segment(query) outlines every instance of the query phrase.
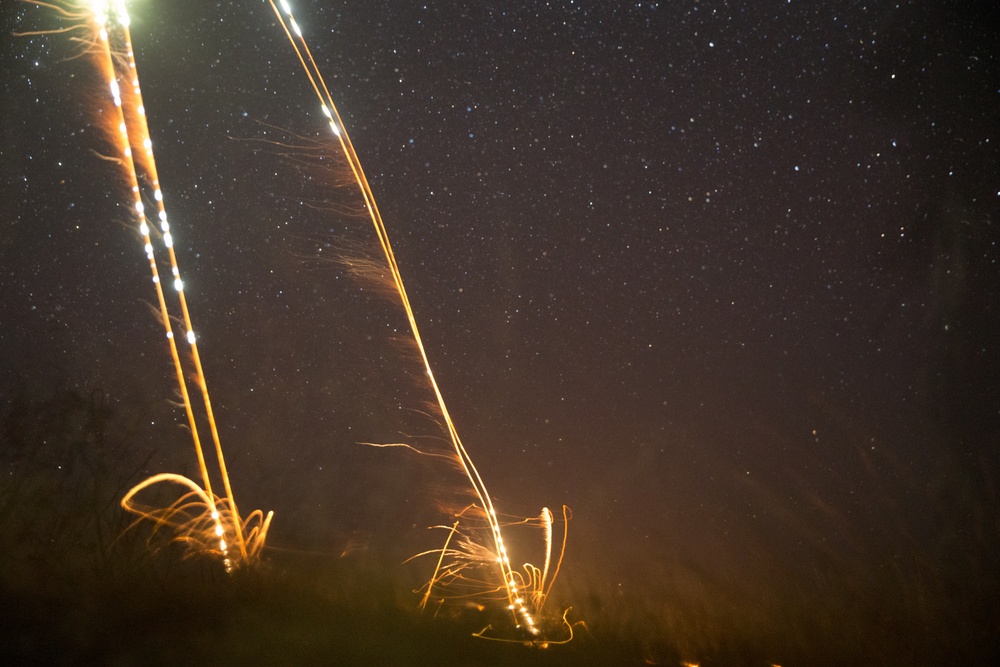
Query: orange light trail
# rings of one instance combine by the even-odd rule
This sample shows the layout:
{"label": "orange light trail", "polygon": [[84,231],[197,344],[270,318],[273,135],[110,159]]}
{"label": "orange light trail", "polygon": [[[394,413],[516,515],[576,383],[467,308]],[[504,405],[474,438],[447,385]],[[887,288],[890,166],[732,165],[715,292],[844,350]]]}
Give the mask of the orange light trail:
{"label": "orange light trail", "polygon": [[[533,636],[540,634],[535,618],[548,591],[544,586],[549,567],[549,555],[541,575],[531,577],[532,583],[538,586],[529,591],[523,591],[524,577],[512,568],[492,499],[481,476],[462,442],[435,378],[403,280],[372,190],[350,137],[315,60],[286,0],[268,0],[295,53],[319,101],[321,109],[346,158],[362,197],[390,271],[400,300],[405,311],[413,338],[419,352],[427,378],[433,391],[457,459],[484,511],[484,517],[491,529],[495,560],[500,569],[507,605],[512,614],[516,626],[523,627]],[[458,521],[450,529],[446,544],[441,550],[437,568],[422,602],[426,604],[435,583],[449,573],[454,575],[455,569],[448,568],[446,574],[439,574],[446,553],[462,559],[459,549],[448,550],[448,545],[458,531]],[[551,549],[551,512],[545,508],[542,515],[548,517],[547,552]],[[525,594],[534,598],[534,612],[528,609]]]}
{"label": "orange light trail", "polygon": [[[152,189],[162,236],[163,244],[167,251],[185,329],[185,339],[189,345],[196,376],[196,381],[200,389],[223,483],[230,510],[238,521],[239,516],[223,452],[193,325],[184,290],[161,189],[140,87],[127,16],[124,12],[124,0],[116,0],[125,19],[119,22],[123,40],[135,110],[134,123],[126,127],[137,126],[139,143],[142,147],[139,161]],[[242,531],[236,531],[241,555],[244,560],[247,555],[246,544]],[[212,496],[207,473],[203,470],[207,493]],[[201,448],[197,445],[199,462],[204,468],[204,458]],[[157,280],[157,290],[162,293],[162,288]],[[148,233],[144,235],[144,242],[148,243]],[[185,384],[182,375],[179,379],[181,385]],[[188,408],[191,402],[185,401]],[[148,228],[141,226],[141,231]]]}
{"label": "orange light trail", "polygon": [[[169,525],[180,531],[177,539],[221,555],[226,569],[255,558],[262,548],[273,513],[265,516],[257,509],[244,521],[240,517],[232,490],[179,267],[160,185],[138,77],[129,28],[130,21],[123,0],[92,0],[69,3],[72,9],[36,0],[24,0],[29,3],[52,9],[79,23],[69,28],[42,32],[48,34],[83,30],[86,37],[74,37],[84,45],[84,53],[92,53],[114,104],[114,127],[110,133],[118,155],[115,159],[122,167],[133,197],[133,208],[157,297],[158,307],[195,450],[204,489],[180,475],[168,474],[157,475],[132,488],[120,502],[124,508],[161,526]],[[189,346],[196,382],[199,387],[225,493],[224,499],[215,495],[179,350],[156,257],[151,227],[145,211],[144,194],[140,182],[146,183],[156,207],[160,241],[167,252],[174,290],[181,310],[184,338]],[[191,490],[169,507],[157,509],[141,506],[134,498],[140,491],[160,482],[178,484]],[[200,536],[207,521],[215,546],[209,550]],[[234,535],[239,554],[232,554],[226,538]],[[201,506],[201,512],[192,515],[192,506]]]}

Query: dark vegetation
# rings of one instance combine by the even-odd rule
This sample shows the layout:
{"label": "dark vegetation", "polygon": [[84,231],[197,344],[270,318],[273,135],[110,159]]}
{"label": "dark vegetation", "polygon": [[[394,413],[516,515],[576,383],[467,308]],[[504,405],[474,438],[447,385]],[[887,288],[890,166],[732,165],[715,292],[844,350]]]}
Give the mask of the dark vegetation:
{"label": "dark vegetation", "polygon": [[[852,615],[790,612],[802,605],[776,605],[765,599],[733,607],[758,610],[750,616],[714,609],[711,614],[680,602],[683,596],[666,582],[677,573],[655,572],[641,599],[627,600],[600,588],[571,563],[561,584],[573,590],[571,620],[584,619],[571,643],[543,649],[473,638],[490,620],[470,610],[448,619],[416,611],[417,596],[399,564],[369,551],[353,555],[295,552],[272,545],[259,565],[227,575],[216,560],[187,558],[178,548],[151,549],[149,525],[135,525],[118,504],[126,489],[147,475],[151,453],[136,450],[128,420],[114,411],[101,392],[86,395],[64,392],[45,400],[17,399],[3,407],[0,449],[0,664],[411,665],[681,665],[686,659],[706,665],[950,664],[987,664],[997,653],[997,629],[989,624],[996,605],[939,615],[955,622],[947,628],[932,622],[923,632],[907,619],[937,617],[905,609],[907,597],[894,601],[892,585]],[[924,605],[944,604],[949,596],[935,593]],[[712,573],[703,571],[690,585],[706,585]],[[832,600],[829,608],[843,611],[851,605]]]}
{"label": "dark vegetation", "polygon": [[216,560],[186,558],[178,548],[150,549],[148,525],[137,525],[117,504],[124,492],[147,474],[145,457],[132,451],[128,429],[99,392],[86,396],[67,391],[47,400],[16,399],[4,407],[0,451],[0,664],[213,664],[380,665],[641,664],[649,643],[616,638],[611,643],[579,625],[572,644],[541,649],[474,638],[471,633],[482,629],[485,619],[468,616],[439,620],[418,613],[412,587],[394,578],[397,567],[366,554],[364,560],[270,551],[259,566],[227,575]]}

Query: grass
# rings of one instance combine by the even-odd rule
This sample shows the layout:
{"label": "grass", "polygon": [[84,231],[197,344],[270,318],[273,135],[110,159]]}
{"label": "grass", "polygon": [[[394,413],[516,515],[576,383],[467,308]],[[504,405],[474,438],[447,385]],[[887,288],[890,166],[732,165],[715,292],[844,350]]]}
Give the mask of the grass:
{"label": "grass", "polygon": [[483,621],[477,618],[434,619],[416,612],[416,596],[380,569],[355,561],[286,559],[281,564],[272,560],[257,569],[225,575],[217,563],[207,560],[180,560],[180,553],[159,552],[156,556],[126,555],[97,573],[78,570],[36,571],[35,577],[13,582],[5,576],[0,594],[4,601],[0,615],[0,664],[190,664],[235,665],[257,664],[504,665],[574,665],[639,664],[639,648],[598,642],[583,632],[574,643],[545,650],[514,644],[501,644],[471,637]]}
{"label": "grass", "polygon": [[[762,597],[758,588],[715,579],[711,569],[686,571],[682,562],[646,572],[649,585],[625,595],[579,560],[570,563],[557,588],[574,606],[570,620],[585,619],[571,644],[543,649],[473,638],[490,621],[485,612],[467,610],[447,619],[418,611],[420,578],[401,564],[370,548],[343,556],[266,548],[259,566],[226,574],[218,560],[189,558],[180,544],[153,551],[146,545],[151,528],[145,523],[126,531],[133,519],[118,504],[145,465],[120,416],[109,409],[100,392],[89,396],[67,393],[43,401],[13,400],[3,415],[0,448],[0,664],[210,665],[281,664],[310,665],[681,665],[686,659],[704,665],[886,665],[989,664],[1000,652],[996,599],[918,587],[917,595],[879,572],[859,573],[848,581],[832,576],[828,587],[796,593],[777,589]],[[966,608],[956,604],[965,598],[980,605]],[[923,611],[911,609],[912,600],[922,601]]]}
{"label": "grass", "polygon": [[489,620],[476,612],[442,619],[416,610],[419,597],[397,563],[381,562],[369,553],[348,558],[271,550],[257,567],[226,574],[217,559],[189,558],[181,545],[151,551],[146,542],[151,528],[143,523],[129,529],[133,519],[122,510],[118,501],[139,476],[144,459],[131,451],[128,433],[99,392],[87,397],[69,392],[41,401],[18,399],[9,403],[3,421],[0,490],[0,664],[213,664],[249,664],[532,665],[628,664],[639,661],[640,654],[620,644],[599,643],[583,629],[571,645],[541,649],[474,638]]}

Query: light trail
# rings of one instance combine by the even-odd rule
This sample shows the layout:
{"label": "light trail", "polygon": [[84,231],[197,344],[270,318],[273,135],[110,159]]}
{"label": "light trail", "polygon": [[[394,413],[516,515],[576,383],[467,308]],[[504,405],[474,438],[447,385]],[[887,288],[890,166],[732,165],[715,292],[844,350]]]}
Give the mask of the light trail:
{"label": "light trail", "polygon": [[[545,588],[551,550],[551,511],[543,508],[543,517],[548,517],[546,524],[546,565],[541,573],[531,565],[524,566],[529,572],[527,591],[525,577],[512,567],[494,504],[481,476],[462,442],[434,375],[405,286],[371,187],[340,114],[287,0],[268,0],[300,63],[319,101],[321,110],[341,148],[356,182],[392,276],[396,291],[403,307],[429,383],[434,394],[455,455],[480,504],[482,517],[489,526],[493,548],[493,558],[499,567],[506,604],[512,615],[515,626],[523,628],[534,638],[540,634],[536,618],[551,587]],[[438,564],[420,605],[426,605],[434,585],[448,577],[455,578],[473,562],[482,561],[482,555],[469,540],[462,537],[454,540],[459,546],[449,549],[449,545],[460,532],[458,521],[448,528],[449,534],[444,547],[429,553],[440,553]],[[444,564],[446,554],[455,561],[450,565]],[[528,596],[534,609],[529,609]],[[569,520],[564,507],[564,519]],[[466,508],[457,518],[461,520]]]}
{"label": "light trail", "polygon": [[[240,517],[230,483],[175,251],[155,162],[140,89],[124,0],[69,0],[61,4],[29,0],[25,2],[53,9],[78,23],[68,28],[43,32],[73,34],[85,53],[95,53],[114,107],[115,126],[108,130],[118,153],[113,159],[123,167],[133,198],[132,207],[150,267],[160,313],[197,456],[203,486],[172,472],[153,476],[131,489],[121,501],[124,508],[156,524],[154,531],[170,526],[178,540],[197,550],[221,555],[227,568],[256,559],[263,545],[272,516],[255,510],[244,522]],[[320,103],[320,108],[347,161],[374,228],[448,434],[453,456],[470,484],[478,502],[457,513],[446,540],[442,548],[416,555],[437,554],[437,565],[420,604],[426,606],[436,590],[450,586],[469,592],[458,595],[438,591],[440,600],[501,595],[515,626],[527,632],[536,646],[558,643],[542,638],[538,621],[565,554],[569,510],[563,507],[563,545],[554,570],[551,565],[553,513],[543,508],[540,518],[502,524],[484,482],[460,438],[432,370],[382,217],[358,156],[331,95],[286,1],[280,0],[281,8],[269,1]],[[215,495],[181,358],[154,249],[154,240],[161,242],[167,253],[176,298],[180,306],[184,340],[188,343],[225,492],[223,499]],[[503,525],[529,525],[543,529],[546,561],[541,569],[526,563],[522,570],[513,568],[502,532]],[[188,490],[167,507],[149,507],[137,501],[138,494],[155,485],[174,485]],[[143,201],[150,196],[154,204],[160,236],[153,234]],[[482,580],[474,571],[487,566],[499,569],[499,585]],[[469,536],[468,523],[473,533],[488,527],[490,548]],[[229,537],[234,535],[239,554],[231,551]],[[398,443],[380,446],[415,448]]]}
{"label": "light trail", "polygon": [[[196,382],[200,389],[221,476],[230,510],[238,521],[239,514],[232,489],[206,379],[202,364],[196,337],[184,290],[159,180],[141,92],[124,0],[115,0],[122,18],[119,22],[128,67],[127,71],[132,94],[134,113],[133,123],[127,123],[128,128],[136,127],[138,143],[142,148],[139,161],[152,189],[162,236],[163,244],[167,251],[185,329],[185,339],[189,346],[195,371]],[[247,548],[242,531],[236,530],[241,558],[246,561]],[[199,447],[199,461],[203,466],[204,457]],[[206,474],[206,490],[211,496],[211,491]],[[179,381],[183,386],[183,377],[179,377]],[[162,290],[157,280],[157,288]]]}
{"label": "light trail", "polygon": [[[107,129],[118,155],[113,158],[122,168],[133,198],[132,207],[150,269],[158,306],[195,451],[203,487],[179,475],[167,474],[157,475],[132,488],[120,502],[125,509],[156,522],[157,526],[170,525],[178,532],[175,539],[204,548],[204,540],[197,538],[208,520],[216,548],[201,550],[220,554],[227,570],[255,559],[263,546],[273,513],[252,512],[245,522],[240,518],[227,469],[179,267],[158,176],[131,40],[128,14],[123,0],[74,0],[65,5],[29,0],[24,2],[52,9],[76,23],[68,28],[26,34],[46,34],[72,32],[83,47],[83,52],[92,54],[113,103],[112,124]],[[196,383],[199,387],[225,493],[224,499],[213,494],[211,478],[187,382],[157,261],[152,232],[145,210],[144,193],[140,183],[145,183],[155,203],[160,234],[158,239],[166,250],[175,294],[180,307],[184,339],[189,347]],[[158,483],[168,483],[197,488],[202,511],[190,517],[190,492],[166,508],[155,509],[142,506],[134,499],[137,493]],[[227,535],[235,540],[238,553],[233,553]],[[181,522],[179,516],[189,517]]]}

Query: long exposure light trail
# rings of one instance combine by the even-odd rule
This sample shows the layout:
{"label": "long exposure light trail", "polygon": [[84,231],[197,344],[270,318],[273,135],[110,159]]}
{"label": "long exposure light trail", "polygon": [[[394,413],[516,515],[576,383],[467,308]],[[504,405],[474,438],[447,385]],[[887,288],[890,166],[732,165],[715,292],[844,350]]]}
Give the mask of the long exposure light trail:
{"label": "long exposure light trail", "polygon": [[[256,558],[263,544],[273,513],[264,516],[258,509],[244,520],[240,517],[231,485],[179,266],[157,171],[129,29],[130,20],[123,0],[93,0],[69,3],[65,6],[33,0],[24,1],[54,10],[76,23],[68,28],[43,32],[84,34],[75,39],[83,44],[83,53],[91,53],[113,103],[111,127],[106,128],[117,153],[112,160],[121,166],[133,199],[132,208],[148,262],[157,298],[159,317],[164,329],[203,484],[203,491],[187,494],[166,509],[141,506],[134,497],[141,491],[162,481],[190,488],[195,484],[180,475],[168,474],[156,475],[133,488],[121,500],[123,508],[160,525],[169,525],[178,530],[180,541],[220,555],[227,570]],[[153,233],[147,218],[143,183],[155,204],[159,231],[158,241],[167,252],[174,291],[180,309],[184,340],[187,344],[194,369],[194,381],[199,388],[225,494],[224,500],[213,494],[211,478],[187,381],[157,260]],[[211,527],[208,542],[199,536],[204,532],[205,517],[179,520],[191,513],[190,498],[197,498]],[[237,552],[233,553],[228,538],[234,539]]]}
{"label": "long exposure light trail", "polygon": [[[24,0],[32,4],[51,8],[77,23],[71,27],[47,32],[70,32],[83,47],[82,53],[94,56],[104,84],[102,118],[115,150],[109,159],[120,167],[131,194],[130,216],[134,216],[152,276],[157,302],[197,459],[202,485],[174,473],[157,474],[132,488],[121,501],[124,508],[156,523],[154,533],[169,526],[192,550],[220,555],[227,569],[254,560],[261,551],[272,516],[255,510],[244,521],[238,511],[222,448],[166,210],[144,106],[124,0],[67,0],[61,4]],[[459,435],[434,374],[381,213],[354,146],[321,73],[286,0],[268,0],[319,101],[320,108],[348,164],[392,277],[392,282],[403,309],[451,446],[447,458],[458,466],[470,485],[476,501],[456,514],[443,547],[419,555],[437,555],[437,564],[419,606],[426,607],[432,597],[441,600],[479,598],[492,601],[502,599],[514,625],[537,645],[549,645],[539,626],[539,618],[565,555],[568,509],[562,508],[563,540],[557,563],[552,563],[554,514],[545,507],[538,518],[501,521],[487,488]],[[526,525],[543,531],[545,565],[514,568],[503,533],[504,526]],[[182,488],[182,496],[166,507],[141,505],[137,499],[145,490],[158,485]],[[202,418],[207,423],[225,496],[213,493],[213,476],[198,425]],[[187,342],[193,375],[200,392],[204,414],[198,415],[188,384],[186,365],[175,332]],[[174,289],[170,293],[164,288],[158,253],[165,252]],[[173,318],[170,303],[177,302],[181,317]],[[147,217],[147,201],[156,212],[154,221]],[[382,445],[414,448],[405,444]]]}
{"label": "long exposure light trail", "polygon": [[[500,570],[507,605],[517,627],[523,628],[533,636],[539,635],[536,617],[550,588],[545,588],[545,578],[548,574],[551,549],[551,511],[543,508],[543,522],[546,526],[546,567],[536,576],[537,568],[527,565],[530,591],[523,590],[525,578],[512,567],[494,504],[482,478],[459,435],[439,386],[435,378],[386,228],[371,187],[341,116],[287,0],[268,0],[295,53],[319,101],[321,110],[338,142],[349,165],[389,268],[398,296],[405,311],[413,339],[423,364],[424,371],[435,397],[456,458],[483,510],[483,517],[489,526],[494,547],[494,558]],[[446,575],[453,575],[466,565],[458,564],[441,572],[445,555],[463,559],[462,550],[449,550],[449,545],[458,530],[458,520],[449,529],[449,534],[422,602],[425,606],[435,584]],[[533,609],[529,609],[527,596],[531,596]]]}

